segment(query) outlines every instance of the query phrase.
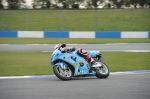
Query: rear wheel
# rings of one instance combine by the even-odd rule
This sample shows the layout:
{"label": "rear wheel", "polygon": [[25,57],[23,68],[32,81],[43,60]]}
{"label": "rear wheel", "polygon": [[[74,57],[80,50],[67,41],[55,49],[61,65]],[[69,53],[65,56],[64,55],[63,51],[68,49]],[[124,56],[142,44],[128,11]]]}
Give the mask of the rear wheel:
{"label": "rear wheel", "polygon": [[97,68],[96,68],[95,72],[96,70],[96,75],[94,75],[98,78],[107,78],[109,75],[109,69],[107,65],[103,62],[101,62],[99,63],[103,65],[102,66]]}
{"label": "rear wheel", "polygon": [[54,73],[59,79],[64,80],[71,80],[73,75],[71,70],[67,65],[65,69],[62,69],[61,66],[57,65],[59,66],[54,66],[53,69]]}

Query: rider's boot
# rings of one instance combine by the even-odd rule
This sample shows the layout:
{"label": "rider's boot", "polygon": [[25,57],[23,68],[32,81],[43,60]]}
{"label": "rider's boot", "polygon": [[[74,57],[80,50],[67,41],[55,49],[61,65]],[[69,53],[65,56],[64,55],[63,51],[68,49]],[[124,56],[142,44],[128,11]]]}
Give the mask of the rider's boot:
{"label": "rider's boot", "polygon": [[92,71],[92,67],[95,62],[95,60],[88,55],[85,57],[88,62],[89,62],[90,68],[89,72],[91,73]]}
{"label": "rider's boot", "polygon": [[89,72],[92,73],[93,67],[93,65],[95,62],[93,58],[92,57],[90,63],[89,61],[90,67],[90,68]]}
{"label": "rider's boot", "polygon": [[88,55],[85,57],[86,59],[90,64],[90,67],[92,67],[92,66],[95,62],[96,61],[92,58],[90,57],[92,56]]}
{"label": "rider's boot", "polygon": [[92,67],[95,62],[95,61],[92,57],[90,62],[91,66]]}

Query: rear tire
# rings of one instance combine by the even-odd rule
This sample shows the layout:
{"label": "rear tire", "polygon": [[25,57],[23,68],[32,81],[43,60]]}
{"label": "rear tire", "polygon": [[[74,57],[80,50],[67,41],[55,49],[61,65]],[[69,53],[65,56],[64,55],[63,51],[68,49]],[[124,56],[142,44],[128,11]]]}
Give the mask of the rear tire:
{"label": "rear tire", "polygon": [[100,67],[96,68],[95,73],[96,71],[96,75],[94,75],[98,78],[107,78],[109,75],[109,69],[107,65],[103,62],[101,62],[102,66],[103,67]]}
{"label": "rear tire", "polygon": [[60,79],[65,81],[70,80],[71,80],[73,75],[71,70],[67,65],[65,70],[60,67],[62,66],[54,66],[53,69],[55,75]]}

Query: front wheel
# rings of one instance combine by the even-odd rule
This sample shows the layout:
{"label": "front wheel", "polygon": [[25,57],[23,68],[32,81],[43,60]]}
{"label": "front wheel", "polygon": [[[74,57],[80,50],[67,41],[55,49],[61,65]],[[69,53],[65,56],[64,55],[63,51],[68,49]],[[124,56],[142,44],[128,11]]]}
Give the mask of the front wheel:
{"label": "front wheel", "polygon": [[99,63],[103,65],[102,66],[97,68],[96,68],[95,72],[96,70],[96,75],[94,75],[98,78],[107,78],[109,75],[109,69],[107,65],[103,62],[101,62]]}
{"label": "front wheel", "polygon": [[60,79],[66,81],[67,80],[71,80],[73,75],[71,70],[67,65],[65,69],[62,69],[61,66],[57,65],[59,66],[54,66],[53,69],[55,75]]}

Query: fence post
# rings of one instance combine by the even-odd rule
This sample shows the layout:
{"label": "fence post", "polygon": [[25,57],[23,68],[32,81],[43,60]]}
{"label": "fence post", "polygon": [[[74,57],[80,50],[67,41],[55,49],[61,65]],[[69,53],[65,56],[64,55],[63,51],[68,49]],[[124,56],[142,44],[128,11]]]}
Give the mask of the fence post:
{"label": "fence post", "polygon": [[28,31],[28,8],[26,6],[26,31]]}
{"label": "fence post", "polygon": [[96,31],[98,31],[98,15],[97,6],[95,11],[96,15],[96,20],[95,18],[96,22]]}
{"label": "fence post", "polygon": [[60,11],[60,31],[63,31],[62,24],[63,26],[62,20],[62,16],[63,18],[62,13],[62,8]]}
{"label": "fence post", "polygon": [[131,16],[130,20],[131,24],[130,22],[131,26],[131,31],[134,31],[134,25],[133,21],[134,23],[133,18],[133,9],[131,7],[130,14],[131,12],[130,16],[131,14],[130,18]]}
{"label": "fence post", "polygon": [[114,7],[113,9],[113,18],[112,27],[113,31],[115,31],[116,25],[116,12]]}

